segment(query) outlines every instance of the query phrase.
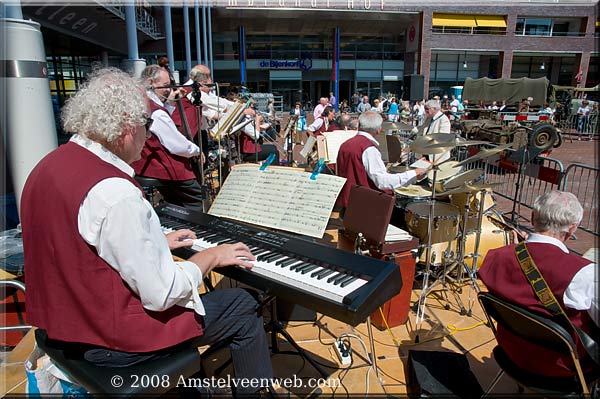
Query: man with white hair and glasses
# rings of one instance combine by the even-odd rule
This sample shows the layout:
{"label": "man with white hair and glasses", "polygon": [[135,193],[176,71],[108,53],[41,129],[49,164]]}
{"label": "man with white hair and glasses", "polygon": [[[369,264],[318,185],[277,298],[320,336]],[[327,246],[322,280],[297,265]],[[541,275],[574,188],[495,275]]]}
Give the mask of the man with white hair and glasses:
{"label": "man with white hair and glasses", "polygon": [[[534,262],[547,285],[573,325],[580,328],[598,341],[598,274],[597,265],[584,258],[569,252],[565,243],[575,232],[583,216],[583,209],[576,197],[570,192],[552,191],[538,197],[534,203],[532,213],[532,222],[534,233],[529,234],[525,245],[530,259]],[[481,279],[491,293],[518,306],[560,321],[559,317],[553,317],[539,299],[528,278],[522,269],[519,259],[524,259],[520,248],[514,244],[489,251],[478,273]],[[535,374],[550,377],[565,377],[575,375],[575,369],[570,357],[535,345],[512,334],[498,325],[497,336],[498,342],[510,359],[523,369]],[[579,355],[585,372],[593,369],[592,361],[584,350],[580,347]]]}
{"label": "man with white hair and glasses", "polygon": [[[195,235],[191,230],[180,230],[164,236],[158,217],[133,177],[134,171],[129,165],[138,159],[148,137],[148,102],[142,87],[129,75],[112,67],[94,73],[64,107],[62,117],[65,130],[74,134],[69,142],[50,153],[31,172],[23,190],[21,212],[26,270],[28,322],[47,331],[47,337],[68,348],[71,355],[100,366],[124,367],[163,356],[182,344],[200,346],[227,340],[231,351],[236,378],[271,378],[273,373],[262,318],[257,312],[257,302],[247,291],[240,289],[222,289],[199,295],[202,278],[214,268],[232,265],[251,267],[255,258],[244,243],[225,244],[196,253],[186,261],[174,261],[170,249],[190,245]],[[253,394],[257,389],[240,389],[237,393]]]}

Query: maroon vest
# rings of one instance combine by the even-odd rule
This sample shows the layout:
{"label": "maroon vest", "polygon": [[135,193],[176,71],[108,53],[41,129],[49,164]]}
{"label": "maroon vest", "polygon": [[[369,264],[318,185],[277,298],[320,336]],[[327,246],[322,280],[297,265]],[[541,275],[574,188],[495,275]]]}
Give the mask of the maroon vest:
{"label": "maroon vest", "polygon": [[318,136],[323,134],[321,133],[328,131],[327,128],[328,122],[329,122],[327,117],[323,116],[320,116],[319,119],[321,119],[323,122],[319,129],[318,129],[314,132],[313,133],[314,136]]}
{"label": "maroon vest", "polygon": [[372,181],[368,176],[362,161],[362,155],[365,150],[374,145],[367,137],[357,134],[357,135],[343,143],[340,147],[337,158],[337,174],[347,179],[336,202],[336,206],[346,207],[348,202],[351,186],[356,185],[363,186],[392,195],[392,190],[380,190]]}
{"label": "maroon vest", "polygon": [[[514,244],[489,251],[478,273],[482,281],[492,294],[531,311],[552,317],[535,295],[533,289],[524,274],[515,256]],[[574,254],[566,253],[554,245],[543,243],[528,243],[527,248],[541,273],[559,303],[573,323],[585,331],[589,331],[592,321],[587,311],[580,311],[565,307],[563,301],[563,294],[577,272],[590,263],[590,261]],[[521,339],[499,326],[497,333],[497,340],[510,358],[522,368],[535,373],[548,376],[563,376],[574,375],[575,369],[570,356],[564,356]],[[585,351],[580,345],[579,350],[581,358],[586,358]]]}
{"label": "maroon vest", "polygon": [[[190,159],[169,153],[160,142],[156,135],[152,134],[146,141],[141,154],[141,159],[131,164],[137,175],[164,180],[184,181],[194,179],[195,176],[191,168],[191,164]],[[149,101],[152,114],[159,110],[167,112],[164,108],[151,101]]]}
{"label": "maroon vest", "polygon": [[[198,132],[198,113],[196,108],[187,97],[183,97],[181,101],[182,106],[187,120],[190,131],[190,136],[193,140],[195,138]],[[176,109],[171,116],[172,120],[185,136],[184,125],[181,116],[178,109]],[[202,107],[200,107],[200,118],[202,114]],[[185,92],[189,94],[190,90],[188,90]]]}
{"label": "maroon vest", "polygon": [[139,298],[120,277],[119,273],[98,256],[96,249],[85,242],[78,232],[78,216],[80,205],[91,188],[106,178],[117,177],[125,179],[138,186],[132,178],[75,143],[69,142],[46,156],[34,169],[29,176],[23,191],[21,206],[26,272],[28,322],[47,331],[50,338],[67,342],[79,342],[129,352],[149,352],[169,347],[202,334],[201,326],[193,311],[176,305],[163,312],[155,312],[144,309]]}
{"label": "maroon vest", "polygon": [[239,135],[240,147],[242,153],[247,154],[254,153],[258,151],[259,153],[261,150],[261,145],[254,140],[249,136],[242,131]]}

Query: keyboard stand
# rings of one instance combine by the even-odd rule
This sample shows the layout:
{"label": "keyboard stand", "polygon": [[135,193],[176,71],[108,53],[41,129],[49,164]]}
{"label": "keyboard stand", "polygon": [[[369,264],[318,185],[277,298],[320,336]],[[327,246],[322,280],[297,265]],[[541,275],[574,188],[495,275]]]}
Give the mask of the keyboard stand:
{"label": "keyboard stand", "polygon": [[[325,372],[321,366],[302,348],[298,344],[285,329],[284,325],[278,319],[276,305],[276,297],[272,295],[259,294],[259,302],[261,307],[269,306],[271,315],[270,321],[265,326],[266,331],[271,332],[271,350],[272,354],[289,354],[298,355],[304,358],[307,362],[311,364],[316,371],[325,379],[329,377],[329,374]],[[277,334],[281,334],[289,344],[293,346],[296,351],[280,351],[277,340]]]}

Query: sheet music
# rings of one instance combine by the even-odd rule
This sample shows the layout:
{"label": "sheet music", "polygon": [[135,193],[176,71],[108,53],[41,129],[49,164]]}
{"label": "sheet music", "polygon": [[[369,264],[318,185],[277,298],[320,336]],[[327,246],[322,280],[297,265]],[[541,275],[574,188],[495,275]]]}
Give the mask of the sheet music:
{"label": "sheet music", "polygon": [[256,164],[242,164],[234,167],[224,183],[209,211],[210,215],[228,218],[258,225],[292,232],[314,237],[322,238],[335,202],[346,180],[342,177],[319,174],[315,180],[310,179],[311,173],[296,169],[270,166],[262,172]]}
{"label": "sheet music", "polygon": [[386,232],[385,239],[386,242],[397,241],[409,241],[413,239],[412,235],[406,231],[391,224],[389,224]]}
{"label": "sheet music", "polygon": [[322,134],[326,137],[327,157],[329,163],[336,163],[339,150],[340,146],[346,141],[353,137],[357,134],[357,130],[336,130],[331,132],[325,132]]}
{"label": "sheet music", "polygon": [[229,106],[226,112],[221,115],[217,123],[210,129],[210,133],[213,138],[222,137],[229,133],[229,129],[239,122],[243,114],[244,110],[248,107],[250,102],[242,103],[236,102]]}

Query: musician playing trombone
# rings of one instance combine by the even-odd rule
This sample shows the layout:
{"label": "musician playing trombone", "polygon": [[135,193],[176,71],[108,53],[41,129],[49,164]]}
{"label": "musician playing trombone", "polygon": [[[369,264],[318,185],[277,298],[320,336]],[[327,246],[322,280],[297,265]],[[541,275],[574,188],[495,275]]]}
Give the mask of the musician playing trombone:
{"label": "musician playing trombone", "polygon": [[178,97],[185,95],[182,89],[174,90],[170,89],[170,78],[167,70],[157,65],[149,65],[142,71],[141,78],[150,102],[151,118],[153,122],[150,131],[151,135],[145,143],[140,159],[131,165],[137,175],[158,180],[160,183],[156,188],[167,202],[187,208],[191,210],[202,212],[202,190],[192,169],[191,158],[200,156],[200,151],[198,146],[186,138],[177,128],[171,116],[174,110],[173,101]]}
{"label": "musician playing trombone", "polygon": [[256,162],[266,160],[271,154],[275,155],[276,163],[278,163],[279,157],[279,152],[276,146],[272,144],[263,144],[262,141],[263,134],[270,128],[269,124],[265,122],[263,115],[251,108],[249,108],[244,111],[246,121],[247,119],[252,121],[244,126],[243,132],[239,137],[239,144],[242,160],[246,162]]}

